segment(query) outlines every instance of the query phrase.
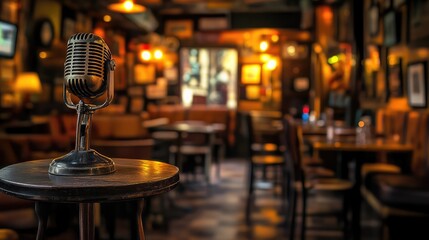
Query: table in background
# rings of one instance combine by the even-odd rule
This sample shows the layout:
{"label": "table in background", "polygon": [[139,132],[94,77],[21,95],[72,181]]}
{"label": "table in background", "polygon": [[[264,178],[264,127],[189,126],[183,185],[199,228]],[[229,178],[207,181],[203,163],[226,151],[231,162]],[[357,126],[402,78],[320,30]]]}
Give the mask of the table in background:
{"label": "table in background", "polygon": [[[205,147],[209,147],[209,152],[206,156],[205,165],[205,173],[208,179],[207,181],[210,183],[211,167],[213,152],[212,154],[213,149],[216,139],[216,134],[219,134],[225,131],[225,125],[220,123],[207,124],[201,121],[184,121],[158,126],[154,128],[156,131],[173,132],[177,133],[177,135],[172,137],[174,138],[168,140],[172,141],[176,141],[175,143],[177,150],[175,161],[177,166],[181,166],[182,158],[181,150],[184,145],[184,140],[187,134],[203,134],[208,136],[209,140]],[[219,165],[218,167],[218,173],[219,171]]]}
{"label": "table in background", "polygon": [[[356,137],[346,136],[336,136],[333,140],[329,140],[324,136],[305,136],[304,139],[311,147],[313,151],[313,156],[318,159],[319,155],[319,152],[323,151],[330,152],[336,152],[338,164],[342,166],[338,168],[342,170],[348,161],[354,161],[354,179],[353,198],[356,202],[352,206],[352,218],[353,236],[359,239],[360,237],[360,214],[362,197],[360,192],[361,178],[361,168],[365,159],[359,157],[360,154],[373,152],[374,153],[380,152],[401,153],[409,154],[409,157],[406,157],[405,161],[411,161],[414,148],[414,146],[410,144],[405,144],[398,142],[387,140],[383,138],[378,138],[368,139],[367,141],[361,142],[356,141]],[[353,157],[345,160],[342,155],[344,152],[353,153]]]}
{"label": "table in background", "polygon": [[41,160],[25,162],[8,166],[0,170],[0,189],[8,194],[21,198],[36,201],[36,214],[38,215],[39,223],[37,239],[44,239],[44,234],[47,223],[49,207],[51,203],[75,203],[79,204],[79,214],[80,240],[89,240],[94,238],[94,226],[93,205],[97,202],[132,201],[136,201],[137,205],[137,209],[136,213],[138,234],[140,239],[144,239],[144,234],[141,216],[143,208],[143,198],[163,193],[172,189],[179,183],[179,172],[177,167],[165,163],[147,160],[129,159],[114,159],[116,171],[111,174],[92,176],[59,176],[48,174],[49,163],[53,160]]}

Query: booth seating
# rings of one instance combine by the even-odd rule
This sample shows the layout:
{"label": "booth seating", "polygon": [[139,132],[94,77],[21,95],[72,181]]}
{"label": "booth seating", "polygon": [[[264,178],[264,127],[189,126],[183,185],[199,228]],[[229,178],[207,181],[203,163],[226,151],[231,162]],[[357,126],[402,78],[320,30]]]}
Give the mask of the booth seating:
{"label": "booth seating", "polygon": [[[413,153],[413,158],[409,160],[410,166],[403,171],[396,166],[389,164],[384,164],[381,168],[374,165],[367,165],[362,167],[362,175],[364,180],[361,189],[363,196],[378,215],[383,223],[382,239],[400,239],[417,237],[420,234],[425,234],[425,227],[422,225],[429,220],[429,192],[428,169],[427,165],[429,160],[428,148],[429,144],[429,114],[426,112],[406,112],[404,121],[399,121],[389,120],[393,126],[386,125],[385,127],[389,129],[396,129],[396,131],[403,131],[403,134],[395,135],[399,140],[411,144],[416,147]],[[402,119],[404,112],[389,112],[392,119]]]}

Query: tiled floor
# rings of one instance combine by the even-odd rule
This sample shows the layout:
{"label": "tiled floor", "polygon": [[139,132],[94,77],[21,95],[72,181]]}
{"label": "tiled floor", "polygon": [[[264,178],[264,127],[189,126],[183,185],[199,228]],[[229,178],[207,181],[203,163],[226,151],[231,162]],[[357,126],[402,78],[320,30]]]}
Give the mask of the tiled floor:
{"label": "tiled floor", "polygon": [[[153,200],[150,208],[152,212],[160,212],[162,200],[169,200],[165,202],[175,203],[166,207],[168,215],[168,229],[161,226],[163,215],[159,214],[151,214],[146,220],[146,235],[148,240],[159,240],[163,239],[178,240],[210,239],[217,240],[273,239],[278,240],[287,239],[287,234],[284,222],[286,214],[280,197],[272,191],[264,190],[258,190],[251,225],[246,225],[244,218],[244,212],[246,196],[246,173],[247,165],[245,161],[240,159],[228,159],[222,164],[220,180],[214,177],[212,184],[209,188],[202,177],[188,178],[181,176],[182,187]],[[307,239],[342,239],[342,232],[336,229],[337,221],[333,218],[308,218],[310,228],[312,225],[323,226],[320,230],[307,230]],[[378,222],[364,211],[362,238],[367,240],[378,239]],[[121,210],[116,209],[118,214],[116,226],[116,234],[114,239],[130,239],[129,223]],[[331,208],[339,205],[331,198],[318,198],[309,203],[310,211],[325,208],[321,206]],[[78,239],[76,225],[63,233],[51,236],[48,240],[55,239],[67,240],[72,239]],[[103,220],[100,231],[100,239],[108,239],[107,233]],[[34,239],[34,236],[23,235],[22,239]]]}
{"label": "tiled floor", "polygon": [[[168,239],[175,240],[184,240],[205,239],[222,240],[271,239],[276,240],[287,239],[285,220],[286,214],[279,194],[269,190],[258,190],[254,210],[252,214],[252,223],[249,227],[245,222],[245,217],[244,213],[246,196],[246,177],[247,163],[241,159],[228,159],[222,164],[220,180],[215,178],[211,186],[207,187],[203,177],[191,178],[182,177],[183,189],[176,189],[167,196],[174,205],[169,208],[170,218],[168,230],[156,226],[156,221],[161,216],[150,216],[147,222],[146,231],[147,239],[154,240]],[[336,218],[319,218],[308,218],[308,224],[311,228],[306,232],[307,239],[342,239],[342,233],[337,226]],[[378,239],[378,222],[366,213],[364,215],[365,220],[362,239]],[[341,205],[334,199],[323,197],[310,200],[309,207],[310,212],[319,210],[323,208],[334,208]],[[119,221],[118,226],[124,226],[116,233],[116,239],[128,239],[128,226],[126,221]],[[158,208],[155,199],[152,209]]]}

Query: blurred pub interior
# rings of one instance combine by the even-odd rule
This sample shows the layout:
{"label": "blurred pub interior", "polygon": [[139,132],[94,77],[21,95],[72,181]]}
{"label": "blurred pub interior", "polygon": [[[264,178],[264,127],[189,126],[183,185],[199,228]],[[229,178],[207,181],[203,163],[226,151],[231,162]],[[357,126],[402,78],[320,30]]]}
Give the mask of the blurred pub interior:
{"label": "blurred pub interior", "polygon": [[[424,225],[428,222],[429,183],[424,181],[429,165],[427,91],[429,48],[429,32],[425,28],[429,22],[429,1],[421,0],[109,0],[1,0],[0,6],[0,163],[2,167],[24,161],[54,158],[73,150],[76,125],[76,113],[65,105],[63,99],[64,65],[67,41],[74,33],[90,32],[102,37],[111,49],[116,65],[114,76],[114,99],[112,104],[94,115],[91,140],[93,148],[110,157],[151,159],[169,162],[174,152],[154,125],[186,121],[197,124],[222,124],[223,130],[214,142],[212,166],[199,155],[190,155],[181,167],[183,188],[150,200],[143,215],[148,239],[289,239],[291,213],[284,206],[288,204],[276,183],[255,192],[251,223],[245,221],[244,203],[248,198],[249,141],[247,114],[251,112],[276,112],[293,117],[302,129],[305,145],[302,150],[305,156],[317,155],[329,170],[338,171],[335,161],[338,151],[317,151],[306,137],[319,129],[327,138],[329,123],[337,129],[351,129],[355,135],[363,123],[371,128],[372,134],[407,146],[412,144],[411,157],[384,151],[361,154],[345,153],[342,158],[360,157],[384,164],[362,168],[362,177],[347,173],[346,178],[362,178],[355,189],[364,189],[357,204],[361,205],[358,233],[352,226],[345,227],[345,234],[329,225],[313,229],[312,225],[329,222],[309,215],[304,233],[297,230],[294,234],[311,239],[413,239],[417,236],[429,237]],[[32,203],[1,194],[0,203],[0,239],[34,239],[37,226]],[[100,239],[130,239],[126,214],[127,204],[101,205],[96,236]],[[48,229],[48,239],[77,239],[74,207],[59,204]],[[289,177],[276,167],[262,166],[262,183],[275,178],[287,183]],[[309,209],[318,208],[320,200],[330,207],[340,204],[332,197],[318,195],[307,203]],[[298,211],[296,229],[302,227],[303,212]],[[208,184],[199,175],[212,174]],[[363,169],[375,169],[371,174],[365,175]],[[352,164],[344,166],[349,170],[357,167]],[[186,206],[186,210],[178,210],[176,205]],[[404,167],[397,171],[392,165]],[[114,217],[103,212],[115,212]],[[385,188],[393,189],[383,195]],[[353,218],[350,212],[345,218]]]}

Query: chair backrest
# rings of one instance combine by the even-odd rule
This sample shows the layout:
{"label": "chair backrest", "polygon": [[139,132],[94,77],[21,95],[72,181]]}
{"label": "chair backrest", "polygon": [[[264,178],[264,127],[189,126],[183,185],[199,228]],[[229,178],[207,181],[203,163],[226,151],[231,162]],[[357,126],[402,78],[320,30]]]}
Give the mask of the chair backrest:
{"label": "chair backrest", "polygon": [[411,170],[414,175],[422,177],[428,176],[429,172],[429,113],[425,112],[419,112],[416,117],[415,114],[410,114],[410,117],[408,118],[407,131],[407,143],[413,145],[415,149],[413,153],[413,158],[411,164]]}
{"label": "chair backrest", "polygon": [[281,119],[282,113],[275,111],[251,111],[246,115],[246,119],[248,138],[248,150],[250,155],[257,153],[260,154],[266,154],[280,153],[280,135],[282,127]]}
{"label": "chair backrest", "polygon": [[377,134],[384,135],[387,139],[391,139],[400,142],[404,142],[406,127],[405,129],[407,119],[408,111],[401,111],[381,109],[377,113],[377,128],[376,130]]}
{"label": "chair backrest", "polygon": [[284,152],[284,157],[290,177],[291,181],[299,181],[304,182],[304,177],[303,172],[301,168],[302,154],[302,132],[300,126],[298,126],[292,116],[288,115],[285,115],[282,122],[283,124],[282,142],[286,149]]}

